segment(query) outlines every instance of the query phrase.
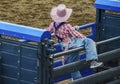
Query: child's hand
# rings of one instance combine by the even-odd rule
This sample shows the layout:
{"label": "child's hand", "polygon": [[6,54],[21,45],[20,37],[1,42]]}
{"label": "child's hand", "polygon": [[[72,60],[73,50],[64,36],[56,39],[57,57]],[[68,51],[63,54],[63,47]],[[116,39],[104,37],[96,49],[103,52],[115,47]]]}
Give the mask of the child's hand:
{"label": "child's hand", "polygon": [[66,64],[65,63],[65,56],[62,56],[62,65]]}
{"label": "child's hand", "polygon": [[[69,46],[69,39],[65,39],[64,42],[66,44],[65,51],[67,51]],[[65,56],[62,56],[62,65],[66,64],[65,63]]]}
{"label": "child's hand", "polygon": [[81,28],[78,26],[74,26],[75,30],[79,30]]}
{"label": "child's hand", "polygon": [[69,39],[65,38],[67,39],[64,39],[64,43],[67,44],[69,43]]}

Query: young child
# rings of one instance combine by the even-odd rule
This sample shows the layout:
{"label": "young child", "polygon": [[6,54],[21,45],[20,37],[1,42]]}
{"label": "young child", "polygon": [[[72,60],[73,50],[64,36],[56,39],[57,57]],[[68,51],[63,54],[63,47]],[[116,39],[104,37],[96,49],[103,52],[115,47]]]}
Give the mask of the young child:
{"label": "young child", "polygon": [[[85,37],[84,35],[75,30],[75,28],[71,26],[71,25],[67,23],[67,21],[71,15],[72,13],[72,9],[66,8],[67,7],[63,4],[61,4],[56,7],[52,8],[50,15],[54,22],[51,23],[47,29],[49,32],[50,30],[50,32],[55,34],[58,40],[58,41],[61,45],[61,46],[65,48],[64,50],[66,50],[76,48],[81,46],[85,47],[86,53],[86,61],[90,61],[91,65],[90,64],[90,68],[95,68],[100,66],[104,63],[100,62],[97,62],[98,58],[95,44],[93,40]],[[62,64],[67,63],[69,63],[79,60],[79,52],[75,52],[71,54],[70,54],[65,58],[63,55],[62,57]],[[75,80],[81,77],[81,75],[79,71],[76,72],[72,73],[71,74],[71,75],[73,79],[74,80]]]}

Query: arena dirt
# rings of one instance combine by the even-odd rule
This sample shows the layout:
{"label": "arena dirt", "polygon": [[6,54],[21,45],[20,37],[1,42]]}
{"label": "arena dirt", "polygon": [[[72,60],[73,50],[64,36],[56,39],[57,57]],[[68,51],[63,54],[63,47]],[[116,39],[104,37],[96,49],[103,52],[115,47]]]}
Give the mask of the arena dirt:
{"label": "arena dirt", "polygon": [[47,27],[52,20],[51,21],[50,15],[50,11],[52,7],[56,6],[61,3],[68,5],[66,6],[73,9],[73,11],[72,15],[68,21],[70,23],[73,25],[80,25],[92,22],[96,21],[95,20],[95,15],[94,0],[0,0],[0,19],[1,21],[5,21],[13,23],[25,25],[39,28],[43,28]]}

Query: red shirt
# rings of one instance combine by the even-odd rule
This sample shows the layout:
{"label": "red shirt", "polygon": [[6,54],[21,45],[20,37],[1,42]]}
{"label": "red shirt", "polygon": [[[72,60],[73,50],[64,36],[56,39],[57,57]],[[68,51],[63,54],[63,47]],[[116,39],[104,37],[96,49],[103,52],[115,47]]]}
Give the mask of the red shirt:
{"label": "red shirt", "polygon": [[[73,28],[70,24],[66,24],[68,23],[62,25],[61,27],[60,25],[60,28],[56,30],[56,33],[55,31],[55,29],[53,23],[54,22],[52,22],[47,29],[49,31],[52,33],[55,33],[55,35],[56,35],[63,39],[69,39],[71,37],[81,38],[85,38],[85,36],[77,31],[76,31],[74,27]],[[59,23],[56,24],[59,25]]]}

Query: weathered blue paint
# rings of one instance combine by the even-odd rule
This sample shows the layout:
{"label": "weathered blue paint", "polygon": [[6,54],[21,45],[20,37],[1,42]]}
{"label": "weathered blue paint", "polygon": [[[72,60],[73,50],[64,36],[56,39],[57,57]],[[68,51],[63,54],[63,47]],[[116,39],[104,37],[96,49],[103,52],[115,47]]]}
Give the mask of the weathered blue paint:
{"label": "weathered blue paint", "polygon": [[25,39],[26,40],[30,40],[39,42],[43,39],[48,38],[52,37],[51,36],[50,32],[49,32],[44,29],[40,29],[27,26],[20,25],[16,24],[8,23],[9,22],[4,22],[0,21],[0,34],[4,35],[11,36],[18,38]]}
{"label": "weathered blue paint", "polygon": [[95,5],[94,3],[95,8],[107,10],[116,11],[120,12],[120,0],[96,0]]}

